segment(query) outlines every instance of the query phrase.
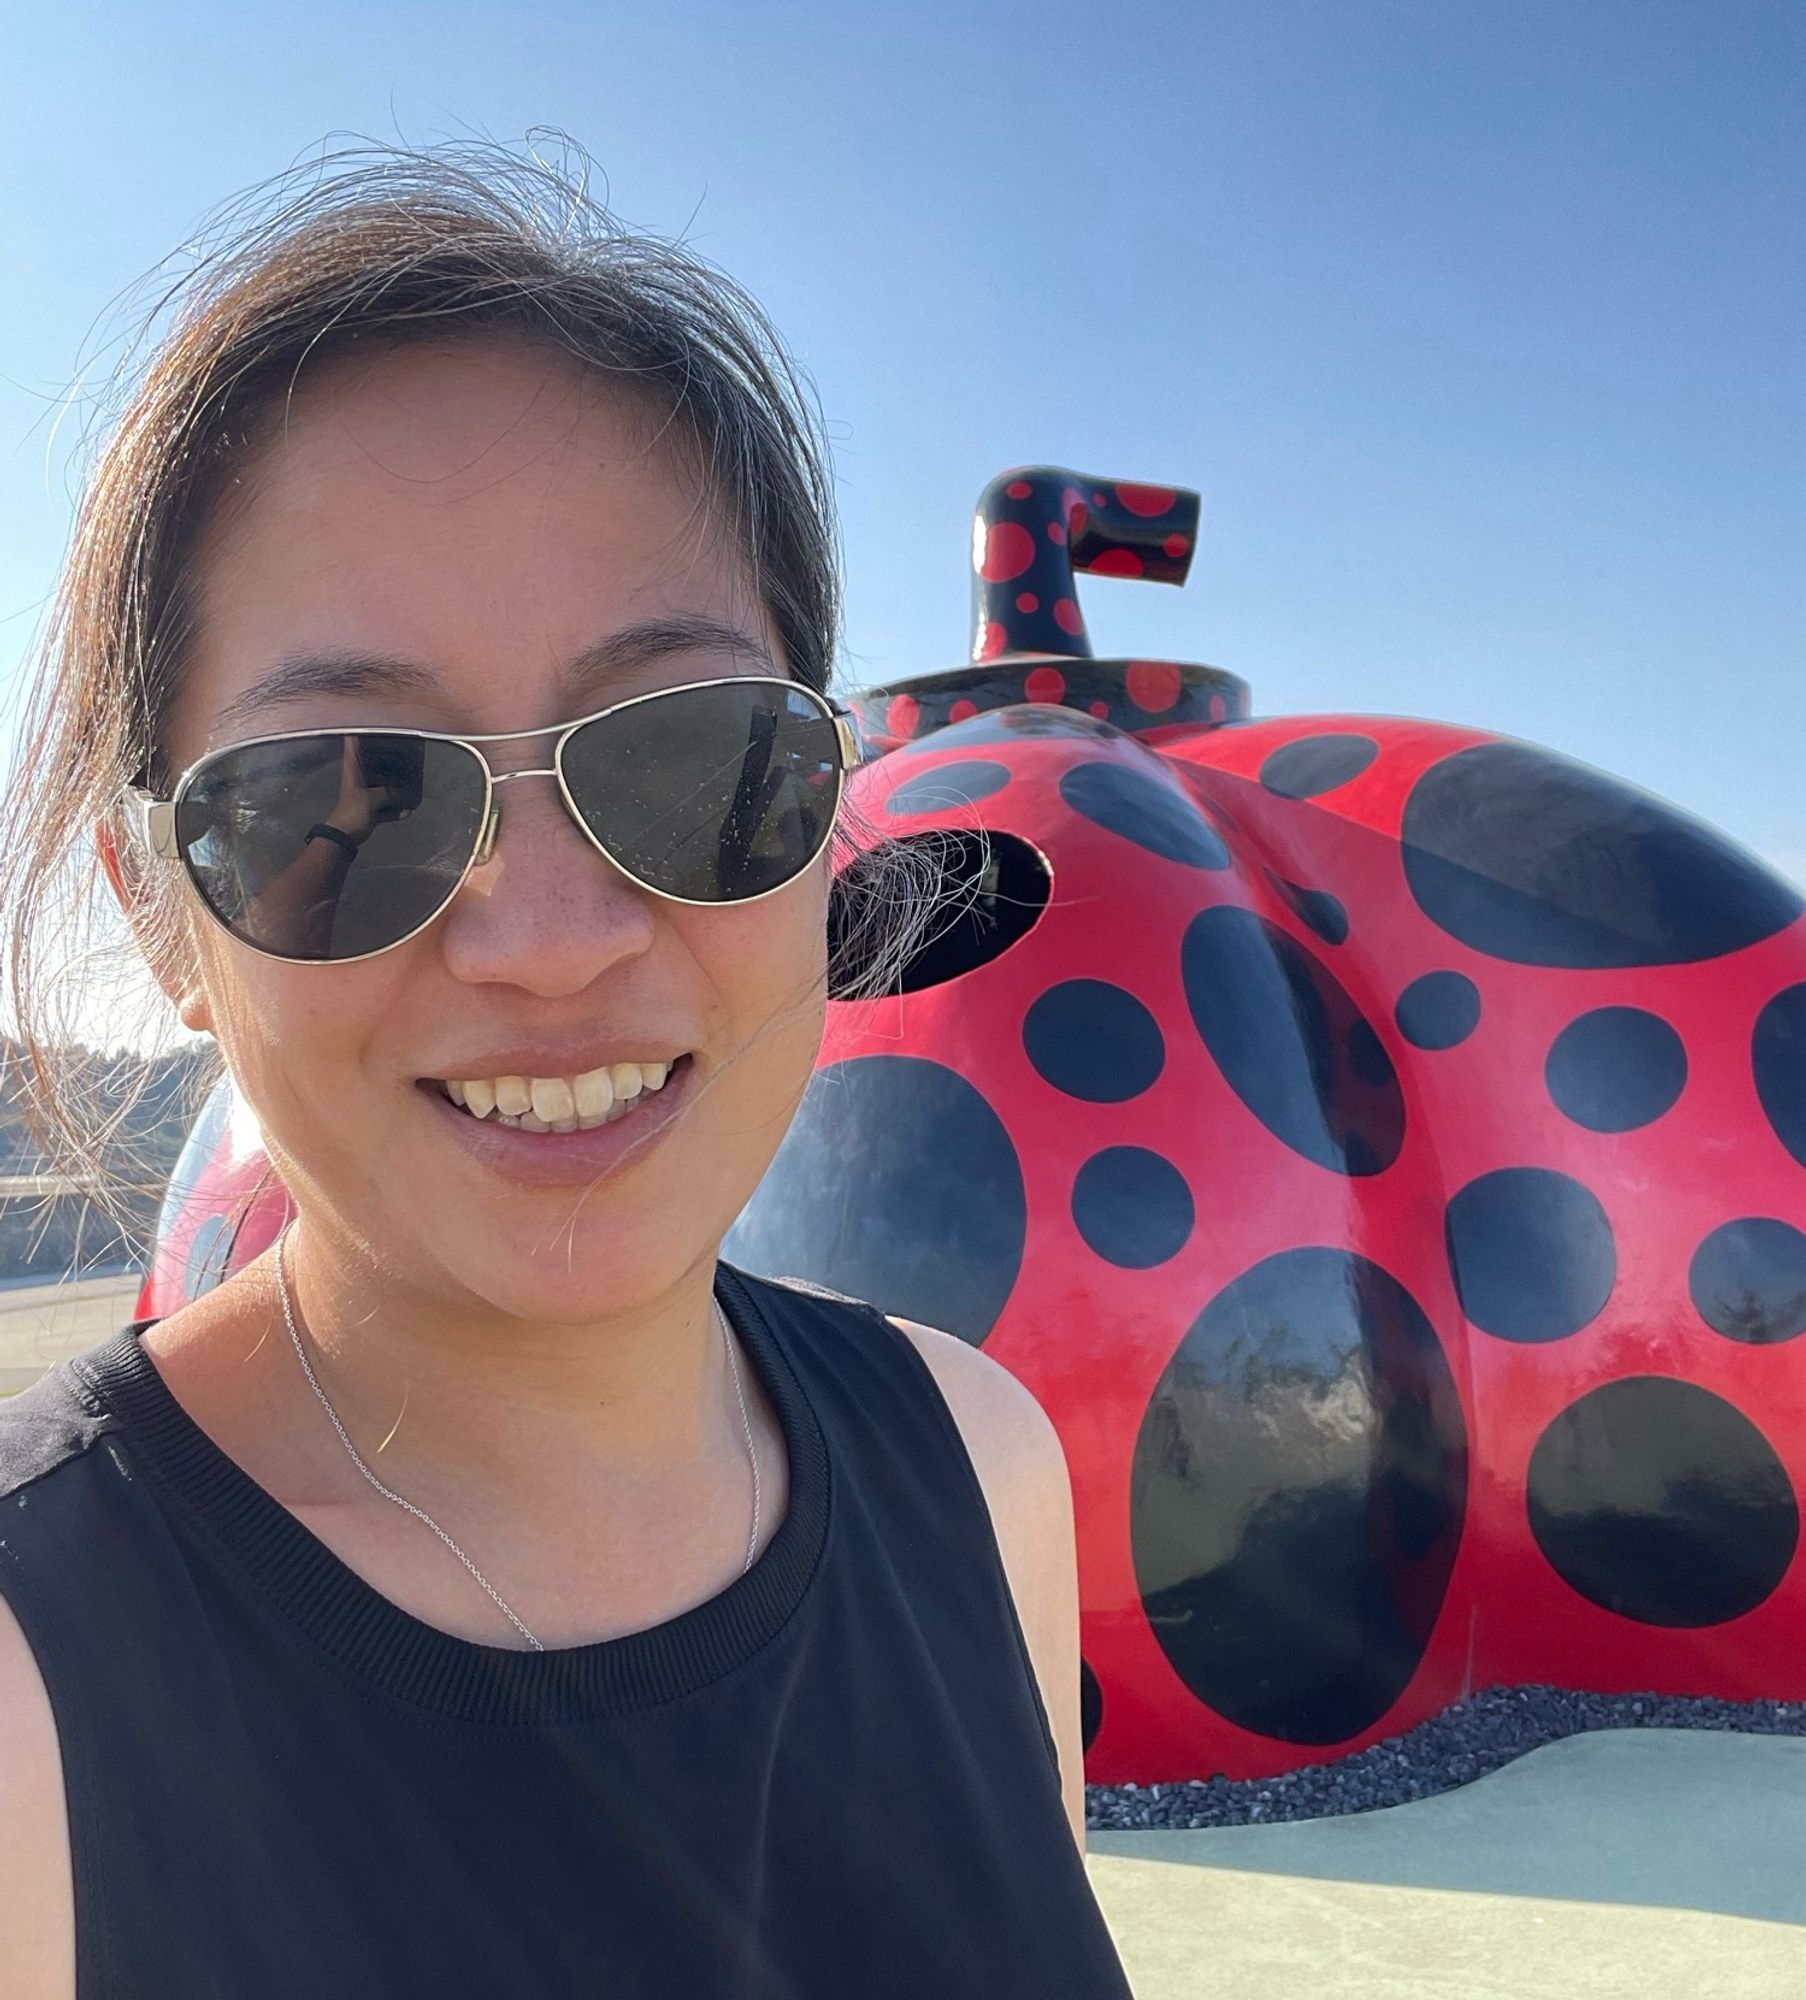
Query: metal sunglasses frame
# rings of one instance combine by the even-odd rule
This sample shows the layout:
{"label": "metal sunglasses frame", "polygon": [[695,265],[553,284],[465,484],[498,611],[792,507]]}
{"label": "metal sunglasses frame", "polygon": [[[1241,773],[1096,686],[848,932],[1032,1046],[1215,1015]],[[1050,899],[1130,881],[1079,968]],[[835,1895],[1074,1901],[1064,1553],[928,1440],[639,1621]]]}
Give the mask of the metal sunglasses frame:
{"label": "metal sunglasses frame", "polygon": [[[412,940],[444,914],[473,869],[489,860],[500,823],[501,809],[494,796],[497,786],[527,776],[554,775],[568,813],[597,851],[623,875],[655,897],[690,907],[711,908],[756,902],[781,892],[801,877],[809,864],[770,889],[746,897],[695,899],[673,895],[638,876],[595,835],[572,797],[563,768],[564,749],[570,738],[584,727],[637,706],[710,686],[775,686],[808,699],[834,727],[840,752],[834,803],[828,819],[830,838],[851,771],[862,761],[862,746],[851,712],[808,684],[778,675],[730,675],[684,683],[633,696],[566,723],[516,731],[466,734],[401,726],[361,725],[293,730],[243,739],[208,751],[183,770],[169,799],[159,799],[144,787],[127,786],[126,794],[138,811],[138,831],[147,850],[157,858],[179,862],[201,908],[240,945],[285,963],[341,965],[380,956]],[[175,815],[190,783],[220,758],[263,744],[314,737],[355,735],[399,736],[455,743],[471,752],[485,774],[483,805],[471,854],[441,903],[403,936],[372,951],[329,958],[294,957],[242,938],[209,902],[178,842]],[[495,774],[480,744],[543,736],[554,733],[553,766]]]}

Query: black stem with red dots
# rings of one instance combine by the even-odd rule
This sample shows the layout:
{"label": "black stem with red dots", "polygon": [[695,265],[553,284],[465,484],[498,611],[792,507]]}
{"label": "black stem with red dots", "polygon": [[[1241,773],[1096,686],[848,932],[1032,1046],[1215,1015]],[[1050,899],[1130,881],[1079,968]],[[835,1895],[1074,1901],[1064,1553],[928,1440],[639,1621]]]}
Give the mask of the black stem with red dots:
{"label": "black stem with red dots", "polygon": [[1188,489],[1092,478],[1060,467],[1036,466],[1002,472],[985,487],[972,518],[972,664],[954,670],[864,690],[851,701],[862,733],[876,755],[982,712],[1026,702],[1063,705],[1135,733],[1175,724],[1204,727],[1247,717],[1249,689],[1238,677],[1213,667],[1162,660],[1095,657],[1077,596],[1075,575],[1085,573],[1181,585],[1188,575],[1197,540],[1200,495]]}

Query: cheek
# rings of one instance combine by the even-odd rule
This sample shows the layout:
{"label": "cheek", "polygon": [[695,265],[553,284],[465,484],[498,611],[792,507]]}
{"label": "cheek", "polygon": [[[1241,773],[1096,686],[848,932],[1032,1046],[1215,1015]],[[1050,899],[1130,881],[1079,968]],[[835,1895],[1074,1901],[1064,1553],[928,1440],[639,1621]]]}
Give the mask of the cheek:
{"label": "cheek", "polygon": [[811,878],[759,903],[705,913],[692,932],[691,949],[720,1010],[723,1047],[717,1052],[747,1079],[745,1087],[788,1100],[799,1094],[813,1068],[826,1023],[826,887]]}
{"label": "cheek", "polygon": [[261,1115],[282,1126],[320,1119],[343,1124],[346,1101],[368,1084],[358,1067],[359,1052],[377,1040],[383,1021],[396,1019],[399,968],[374,960],[367,966],[293,967],[208,941],[202,947],[203,977],[213,1013],[215,1036],[230,1068]]}
{"label": "cheek", "polygon": [[826,886],[813,876],[759,902],[704,912],[691,946],[729,1011],[737,1017],[748,1012],[767,1014],[775,1007],[787,1004],[813,1011],[819,1006],[825,982],[827,946]]}

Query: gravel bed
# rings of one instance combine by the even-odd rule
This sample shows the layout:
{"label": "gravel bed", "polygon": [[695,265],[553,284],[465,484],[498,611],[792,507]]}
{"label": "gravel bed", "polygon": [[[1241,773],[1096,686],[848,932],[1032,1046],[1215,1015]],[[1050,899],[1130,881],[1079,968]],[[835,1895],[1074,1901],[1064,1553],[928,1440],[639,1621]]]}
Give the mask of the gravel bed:
{"label": "gravel bed", "polygon": [[1232,1781],[1224,1777],[1147,1785],[1087,1785],[1087,1826],[1097,1830],[1216,1827],[1338,1816],[1425,1798],[1488,1774],[1533,1748],[1587,1730],[1632,1727],[1702,1729],[1773,1735],[1806,1735],[1806,1702],[1730,1702],[1714,1698],[1580,1693],[1544,1685],[1490,1688],[1463,1699],[1410,1731],[1337,1761],[1307,1766],[1276,1777]]}

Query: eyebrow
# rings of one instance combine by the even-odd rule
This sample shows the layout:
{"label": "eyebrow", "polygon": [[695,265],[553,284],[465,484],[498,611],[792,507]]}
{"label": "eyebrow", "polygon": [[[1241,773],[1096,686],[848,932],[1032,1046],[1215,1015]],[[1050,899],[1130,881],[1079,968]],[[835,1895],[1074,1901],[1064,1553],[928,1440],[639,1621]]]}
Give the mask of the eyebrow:
{"label": "eyebrow", "polygon": [[[431,696],[443,692],[440,678],[426,666],[404,659],[344,649],[286,658],[221,709],[215,720],[215,732],[234,728],[281,704],[317,695]],[[706,649],[721,650],[762,665],[772,675],[780,672],[765,646],[746,632],[703,614],[681,614],[643,620],[602,638],[567,661],[558,679],[562,694],[575,698],[674,653]]]}

